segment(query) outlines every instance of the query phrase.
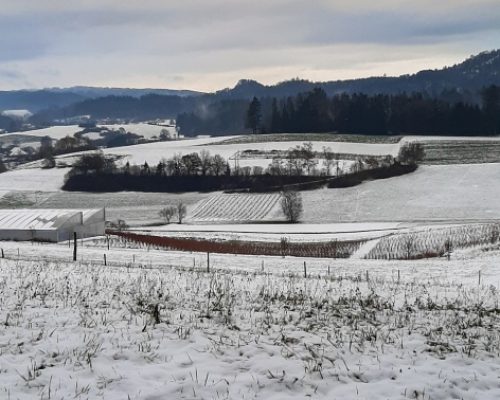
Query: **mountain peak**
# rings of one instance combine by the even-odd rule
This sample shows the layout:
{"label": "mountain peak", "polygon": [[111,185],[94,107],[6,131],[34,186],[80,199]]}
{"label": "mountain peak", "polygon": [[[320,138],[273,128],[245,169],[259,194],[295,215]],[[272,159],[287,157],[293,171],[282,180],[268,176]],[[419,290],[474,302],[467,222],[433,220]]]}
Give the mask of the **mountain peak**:
{"label": "mountain peak", "polygon": [[240,79],[235,86],[234,89],[249,89],[262,88],[265,86],[264,85],[255,80],[249,79]]}

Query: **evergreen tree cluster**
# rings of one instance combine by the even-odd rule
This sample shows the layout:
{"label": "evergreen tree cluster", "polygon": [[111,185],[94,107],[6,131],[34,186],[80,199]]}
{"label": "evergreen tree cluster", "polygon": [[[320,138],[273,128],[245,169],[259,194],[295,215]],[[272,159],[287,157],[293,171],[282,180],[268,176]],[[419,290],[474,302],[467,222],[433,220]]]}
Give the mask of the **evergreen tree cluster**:
{"label": "evergreen tree cluster", "polygon": [[491,86],[482,90],[482,106],[466,103],[461,101],[451,102],[440,99],[426,97],[421,94],[378,95],[370,96],[363,94],[342,94],[329,98],[322,89],[317,88],[310,92],[281,100],[273,99],[270,108],[267,112],[268,118],[262,122],[262,130],[275,133],[286,132],[333,132],[359,134],[381,134],[462,135],[495,135],[500,133],[500,87]]}
{"label": "evergreen tree cluster", "polygon": [[336,132],[350,134],[386,135],[391,134],[450,135],[495,135],[500,133],[500,87],[492,85],[481,90],[481,105],[469,102],[456,93],[452,96],[448,91],[438,98],[421,93],[384,94],[370,95],[360,93],[350,94],[345,93],[329,97],[323,89],[316,88],[308,92],[283,98],[254,98],[250,101],[227,100],[219,104],[212,104],[208,113],[199,111],[180,115],[177,122],[181,132],[186,135],[241,133],[266,133]]}

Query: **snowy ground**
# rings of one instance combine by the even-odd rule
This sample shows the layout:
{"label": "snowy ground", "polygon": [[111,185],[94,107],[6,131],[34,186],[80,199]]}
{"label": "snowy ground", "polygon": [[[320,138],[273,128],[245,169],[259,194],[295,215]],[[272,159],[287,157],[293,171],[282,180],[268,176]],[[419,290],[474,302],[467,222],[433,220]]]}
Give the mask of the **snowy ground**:
{"label": "snowy ground", "polygon": [[64,177],[69,170],[66,168],[40,169],[26,169],[17,169],[0,174],[0,192],[17,191],[46,191],[44,192],[59,191],[64,181]]}
{"label": "snowy ground", "polygon": [[[77,125],[69,125],[67,126],[54,126],[46,128],[26,131],[8,133],[1,136],[2,139],[13,139],[18,138],[22,139],[26,136],[29,136],[33,138],[41,138],[45,136],[48,136],[55,140],[58,140],[67,136],[72,136],[77,132],[81,131],[85,128],[80,127]],[[155,125],[144,123],[134,123],[132,124],[97,125],[100,127],[106,127],[112,130],[117,130],[123,127],[128,132],[144,136],[144,138],[149,139],[153,138],[153,136],[159,137],[162,130],[165,129],[173,134],[175,131],[175,127]]]}
{"label": "snowy ground", "polygon": [[[429,260],[407,262],[307,260],[275,257],[213,256],[211,271],[207,273],[204,255],[128,249],[82,247],[78,263],[67,262],[72,250],[64,245],[37,245],[3,242],[6,259],[0,259],[0,398],[11,399],[283,399],[287,398],[348,399],[497,399],[500,395],[500,343],[498,250],[470,259],[465,252],[451,261]],[[101,256],[106,250],[113,265],[104,268]],[[308,262],[308,278],[303,277],[302,262]],[[43,255],[51,258],[50,262],[43,261]]]}
{"label": "snowy ground", "polygon": [[[233,159],[237,153],[246,150],[255,150],[263,152],[274,150],[287,150],[293,147],[303,145],[304,141],[296,142],[274,142],[243,144],[218,144],[215,142],[227,139],[229,137],[223,137],[219,138],[214,138],[194,139],[163,142],[105,149],[105,153],[123,156],[132,164],[141,164],[147,161],[151,166],[157,163],[163,158],[170,158],[176,154],[187,154],[193,152],[200,152],[203,148],[213,154],[218,154],[227,159]],[[323,147],[330,147],[332,151],[342,153],[369,155],[397,155],[399,148],[399,144],[378,144],[335,142],[313,142],[313,149],[317,151],[322,151]],[[266,166],[273,160],[269,159]]]}
{"label": "snowy ground", "polygon": [[305,213],[303,220],[312,223],[359,221],[401,221],[424,220],[459,220],[492,219],[496,220],[500,218],[500,186],[498,178],[500,174],[500,164],[472,164],[468,165],[422,166],[414,173],[394,178],[372,181],[350,188],[340,189],[324,189],[302,192]]}
{"label": "snowy ground", "polygon": [[147,139],[151,139],[155,138],[158,139],[162,131],[163,130],[167,130],[172,137],[176,137],[176,132],[175,127],[171,126],[166,126],[158,125],[143,123],[134,123],[130,124],[124,124],[102,125],[98,125],[101,126],[106,127],[112,130],[117,130],[122,128],[129,132],[142,136]]}
{"label": "snowy ground", "polygon": [[[356,187],[341,189],[322,189],[302,192],[305,213],[302,219],[304,223],[325,223],[371,221],[382,221],[483,220],[500,219],[500,187],[498,179],[500,175],[500,164],[468,164],[470,165],[421,166],[415,173],[388,179],[366,182]],[[40,203],[36,206],[48,208],[53,207],[82,207],[82,204],[91,203],[93,207],[108,206],[113,218],[132,219],[137,226],[145,215],[145,223],[162,222],[157,213],[163,206],[174,203],[183,196],[189,197],[188,210],[198,201],[212,195],[195,193],[182,195],[132,192],[96,194],[92,193],[73,193],[57,192],[64,179],[67,169],[20,169],[0,174],[0,193],[6,194],[13,191],[24,191],[34,198],[36,192],[52,192],[42,196],[48,200]]]}
{"label": "snowy ground", "polygon": [[210,193],[186,193],[182,194],[160,193],[124,192],[110,193],[63,192],[61,192],[50,193],[41,201],[35,206],[43,208],[61,208],[68,207],[72,208],[99,207],[106,207],[106,215],[109,220],[124,219],[129,225],[138,225],[142,226],[150,224],[161,223],[160,210],[168,206],[175,206],[179,202],[184,203],[189,209],[193,208],[196,203],[210,196]]}
{"label": "snowy ground", "polygon": [[77,132],[83,129],[77,125],[70,125],[66,126],[54,126],[46,128],[26,131],[18,132],[14,132],[2,135],[2,138],[7,138],[12,139],[17,137],[21,138],[25,136],[29,136],[35,138],[41,138],[47,136],[51,137],[53,139],[58,140],[63,138],[67,136],[73,136]]}
{"label": "snowy ground", "polygon": [[211,224],[204,225],[196,224],[173,224],[150,227],[146,229],[138,228],[134,230],[157,236],[163,236],[204,239],[258,241],[268,241],[277,242],[284,236],[293,242],[311,242],[335,240],[353,240],[377,238],[407,229],[408,225],[400,223],[349,223],[327,224],[267,224]]}

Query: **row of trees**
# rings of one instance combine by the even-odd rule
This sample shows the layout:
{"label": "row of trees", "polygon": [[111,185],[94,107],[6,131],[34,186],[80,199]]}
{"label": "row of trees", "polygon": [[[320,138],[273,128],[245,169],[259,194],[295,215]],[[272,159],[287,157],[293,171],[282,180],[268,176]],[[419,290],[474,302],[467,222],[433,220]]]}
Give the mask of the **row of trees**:
{"label": "row of trees", "polygon": [[48,136],[41,137],[41,144],[37,154],[34,155],[33,159],[43,159],[43,164],[41,165],[45,168],[52,168],[56,166],[56,164],[54,156],[64,154],[80,151],[95,150],[95,147],[88,138],[81,136],[69,136],[69,135],[58,140],[53,143],[53,139]]}
{"label": "row of trees", "polygon": [[[172,176],[176,177],[189,176],[244,176],[260,175],[285,176],[319,175],[328,176],[332,175],[332,167],[336,167],[336,175],[340,175],[339,163],[343,155],[334,152],[328,147],[323,147],[322,152],[314,151],[312,142],[307,142],[284,151],[283,156],[275,156],[272,161],[266,169],[258,166],[241,168],[237,167],[231,168],[229,162],[219,154],[211,155],[209,151],[203,150],[199,153],[195,152],[183,155],[177,153],[169,159],[163,159],[154,166],[150,166],[147,162],[141,165],[131,165],[128,161],[123,168],[116,165],[114,156],[106,156],[100,151],[84,154],[73,164],[72,174],[80,175],[121,173],[127,175],[144,176],[142,175]],[[391,165],[397,162],[404,164],[415,164],[424,158],[424,150],[421,144],[414,142],[402,144],[396,161],[392,156],[378,157],[358,156],[351,167],[351,172],[355,173],[364,169],[368,169]],[[316,168],[320,159],[323,160],[324,169],[320,171]]]}
{"label": "row of trees", "polygon": [[124,168],[125,174],[146,175],[154,174],[161,176],[219,176],[230,173],[229,163],[219,154],[211,155],[207,150],[203,150],[199,153],[195,152],[183,155],[177,153],[169,159],[162,159],[157,165],[152,167],[146,162],[141,166],[132,166],[127,162]]}

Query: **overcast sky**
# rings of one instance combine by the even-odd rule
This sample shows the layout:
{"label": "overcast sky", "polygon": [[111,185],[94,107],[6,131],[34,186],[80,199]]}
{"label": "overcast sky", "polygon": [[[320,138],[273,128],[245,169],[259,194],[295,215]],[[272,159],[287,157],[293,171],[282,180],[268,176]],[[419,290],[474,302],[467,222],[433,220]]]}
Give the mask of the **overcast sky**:
{"label": "overcast sky", "polygon": [[314,80],[331,80],[378,75],[397,75],[454,64],[471,55],[486,50],[500,48],[500,0],[256,0],[250,1],[222,0],[0,0],[0,90],[81,85],[97,86],[179,88],[209,91],[232,86],[241,78],[255,79],[268,84],[296,77]]}

